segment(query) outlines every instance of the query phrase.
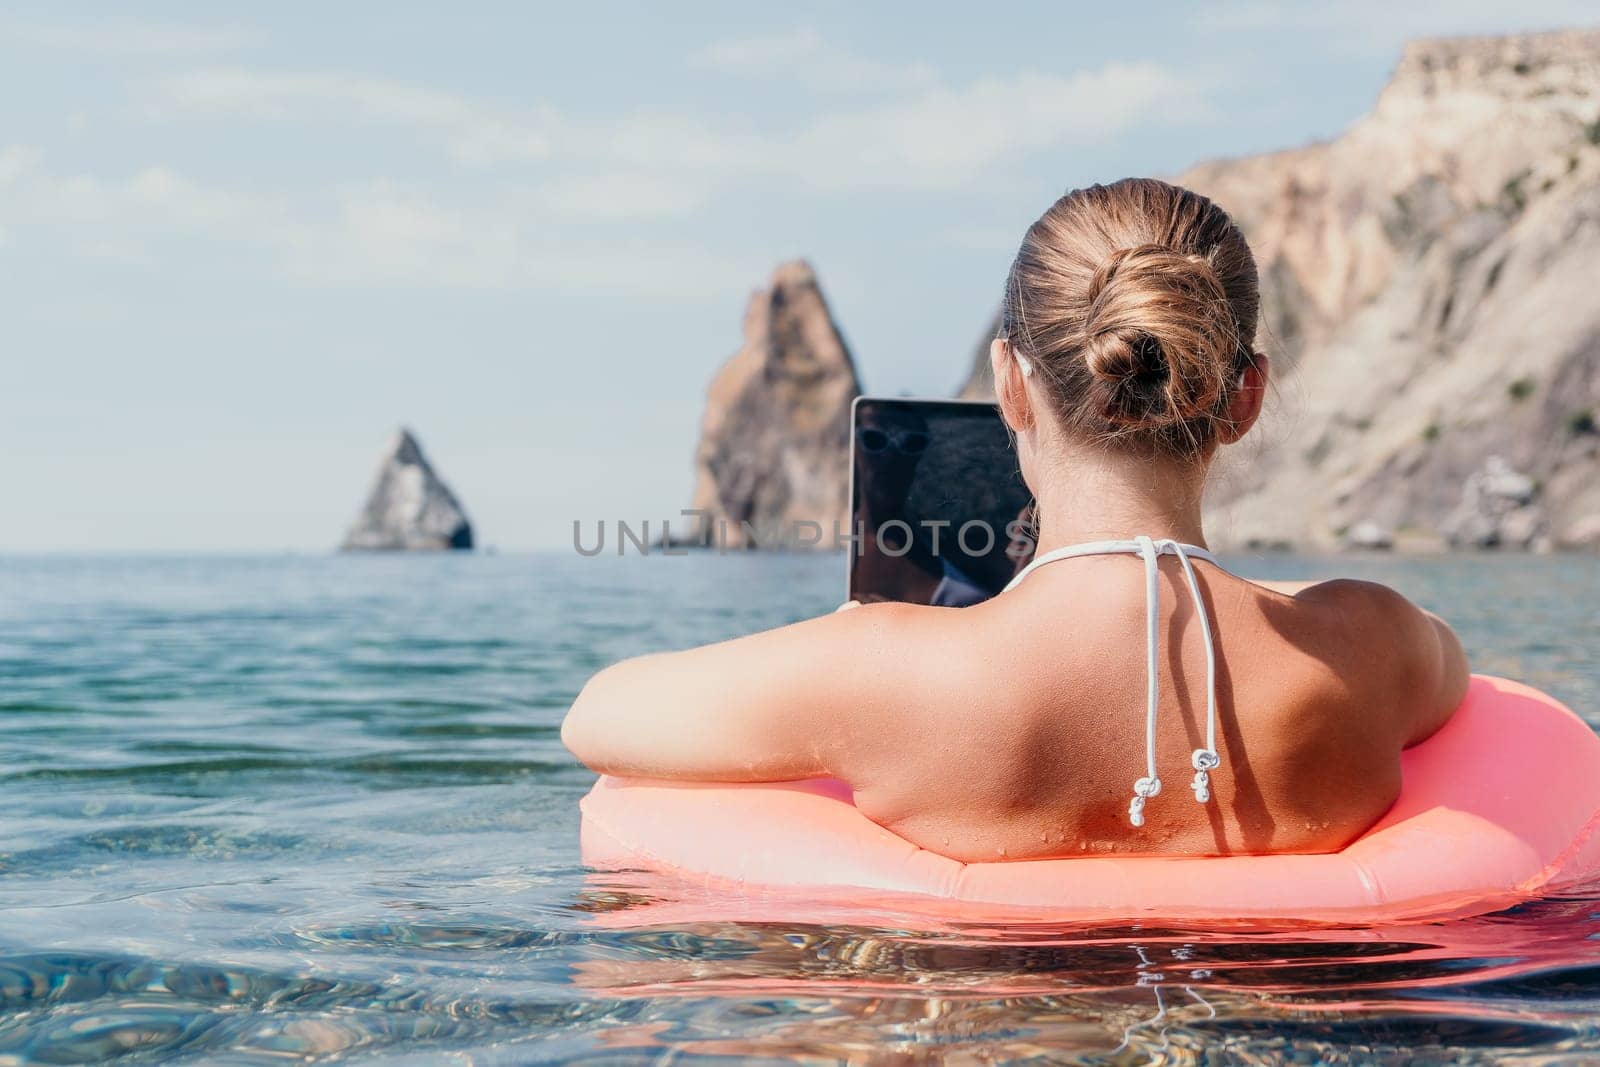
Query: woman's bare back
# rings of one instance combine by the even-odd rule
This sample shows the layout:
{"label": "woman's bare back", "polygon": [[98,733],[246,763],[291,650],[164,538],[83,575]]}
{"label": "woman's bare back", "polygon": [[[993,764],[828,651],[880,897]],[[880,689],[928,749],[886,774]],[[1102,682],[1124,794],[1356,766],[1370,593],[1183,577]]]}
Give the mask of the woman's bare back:
{"label": "woman's bare back", "polygon": [[1211,773],[1211,802],[1202,805],[1188,789],[1191,753],[1203,739],[1205,662],[1192,602],[1173,558],[1160,562],[1159,718],[1156,753],[1163,791],[1148,802],[1142,827],[1129,824],[1132,783],[1145,773],[1145,592],[1141,560],[1107,555],[1059,563],[991,601],[964,610],[878,603],[709,646],[624,661],[591,678],[566,719],[562,740],[593,769],[618,776],[767,783],[825,776],[848,782],[863,813],[918,845],[966,861],[1103,853],[1196,854],[1328,851],[1342,847],[1380,817],[1397,794],[1400,750],[1437,730],[1462,699],[1468,679],[1465,657],[1449,629],[1384,586],[1336,580],[1287,595],[1198,562],[1197,577],[1216,636],[1219,767]]}
{"label": "woman's bare back", "polygon": [[1195,566],[1217,643],[1218,769],[1211,773],[1211,803],[1199,803],[1190,788],[1190,754],[1205,743],[1205,654],[1194,608],[1177,562],[1167,556],[1161,566],[1160,712],[1156,750],[1163,791],[1148,801],[1142,828],[1131,828],[1128,811],[1133,782],[1145,773],[1145,595],[1142,562],[1131,556],[1067,560],[1034,574],[1015,591],[963,613],[899,607],[900,624],[923,631],[905,642],[896,666],[906,699],[890,729],[863,731],[855,784],[857,805],[876,821],[929,850],[971,861],[1104,853],[1256,853],[1334,850],[1380,818],[1398,792],[1400,748],[1435,729],[1450,709],[1406,707],[1407,693],[1427,692],[1395,602],[1413,616],[1421,614],[1383,587],[1351,582],[1328,583],[1289,597],[1200,562]]}

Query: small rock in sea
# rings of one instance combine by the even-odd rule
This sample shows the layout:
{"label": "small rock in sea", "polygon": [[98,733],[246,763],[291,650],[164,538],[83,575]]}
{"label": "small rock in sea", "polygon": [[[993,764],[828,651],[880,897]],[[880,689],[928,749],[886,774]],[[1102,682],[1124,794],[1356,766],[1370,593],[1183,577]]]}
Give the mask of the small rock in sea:
{"label": "small rock in sea", "polygon": [[1500,519],[1500,537],[1503,544],[1532,550],[1545,534],[1546,522],[1543,510],[1536,505],[1527,505],[1511,511]]}
{"label": "small rock in sea", "polygon": [[1545,523],[1543,510],[1534,500],[1538,493],[1537,483],[1531,478],[1515,470],[1501,455],[1489,455],[1481,468],[1465,478],[1459,503],[1442,524],[1441,530],[1454,547],[1494,548],[1503,546],[1525,548],[1542,533]]}
{"label": "small rock in sea", "polygon": [[1482,491],[1490,497],[1511,502],[1517,505],[1527,505],[1536,494],[1537,486],[1533,479],[1515,470],[1501,455],[1490,455],[1478,475]]}
{"label": "small rock in sea", "polygon": [[430,465],[412,431],[402,427],[387,449],[366,501],[340,548],[344,551],[470,550],[473,546],[473,528],[455,496]]}
{"label": "small rock in sea", "polygon": [[1355,524],[1347,533],[1345,537],[1346,547],[1361,550],[1387,550],[1393,548],[1394,540],[1390,531],[1376,522],[1366,521]]}
{"label": "small rock in sea", "polygon": [[1575,520],[1562,531],[1558,545],[1563,548],[1595,550],[1600,548],[1600,513],[1590,513]]}

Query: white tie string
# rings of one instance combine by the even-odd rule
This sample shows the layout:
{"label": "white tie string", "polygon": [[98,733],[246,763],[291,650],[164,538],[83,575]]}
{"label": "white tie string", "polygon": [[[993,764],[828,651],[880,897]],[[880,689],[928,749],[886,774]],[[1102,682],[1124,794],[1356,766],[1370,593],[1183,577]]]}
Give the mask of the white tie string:
{"label": "white tie string", "polygon": [[1102,541],[1062,547],[1035,558],[1006,585],[1008,592],[1039,566],[1066,559],[1103,554],[1137,554],[1143,559],[1146,582],[1147,660],[1146,774],[1134,782],[1128,817],[1135,828],[1143,825],[1146,802],[1160,793],[1162,784],[1157,771],[1156,746],[1159,705],[1159,642],[1160,620],[1158,556],[1170,552],[1178,558],[1195,606],[1206,654],[1206,747],[1193,750],[1190,761],[1195,773],[1190,785],[1198,802],[1204,804],[1211,799],[1210,773],[1221,764],[1216,747],[1216,660],[1213,633],[1192,561],[1195,557],[1216,565],[1216,559],[1206,550],[1171,539],[1155,541],[1144,535],[1129,541]]}
{"label": "white tie string", "polygon": [[1146,775],[1135,781],[1129,809],[1130,822],[1136,827],[1143,826],[1146,801],[1160,793],[1161,785],[1156,763],[1156,745],[1159,704],[1159,584],[1158,551],[1151,538],[1142,535],[1134,539],[1143,561],[1146,581],[1147,621],[1147,668]]}
{"label": "white tie string", "polygon": [[1206,745],[1191,752],[1191,764],[1196,773],[1190,784],[1198,803],[1207,803],[1210,798],[1209,772],[1219,766],[1220,759],[1216,749],[1216,663],[1213,637],[1200,586],[1184,545],[1170,538],[1162,543],[1169,546],[1180,562],[1192,597],[1200,626],[1206,655]]}

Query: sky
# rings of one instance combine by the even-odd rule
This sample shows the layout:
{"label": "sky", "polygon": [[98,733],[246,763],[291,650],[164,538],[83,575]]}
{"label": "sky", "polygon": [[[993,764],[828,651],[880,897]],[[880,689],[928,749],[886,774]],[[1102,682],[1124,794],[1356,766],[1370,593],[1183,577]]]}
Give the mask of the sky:
{"label": "sky", "polygon": [[508,551],[571,546],[572,522],[673,517],[687,501],[704,388],[738,344],[745,301],[781,261],[811,261],[870,393],[947,396],[961,383],[1023,229],[1066,189],[1132,174],[1171,175],[1202,159],[1257,153],[1332,137],[1369,108],[1409,37],[1537,30],[1599,22],[1591,2],[1266,4],[783,4],[179,4],[6,4],[0,20],[0,552],[329,551],[354,516],[390,434],[408,424],[463,501],[483,543]]}

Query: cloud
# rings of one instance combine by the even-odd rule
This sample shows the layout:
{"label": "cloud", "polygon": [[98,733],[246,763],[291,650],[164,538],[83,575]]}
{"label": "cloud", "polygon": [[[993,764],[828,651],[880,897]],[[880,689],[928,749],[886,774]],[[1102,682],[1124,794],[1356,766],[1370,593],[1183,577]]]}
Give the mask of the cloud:
{"label": "cloud", "polygon": [[[872,62],[834,48],[811,30],[780,37],[724,42],[694,60],[725,77],[833,71],[819,86],[855,85],[855,96],[824,95],[811,110],[762,128],[719,114],[651,110],[577,115],[544,102],[508,103],[399,80],[341,71],[284,71],[209,63],[134,80],[135,115],[170,126],[282,127],[283,159],[294,168],[263,188],[248,176],[217,185],[171,166],[101,166],[92,172],[51,167],[38,151],[17,146],[0,153],[0,228],[14,244],[46,232],[48,243],[92,258],[144,262],[189,255],[197,243],[229,246],[231,259],[318,282],[512,288],[603,287],[682,295],[741,285],[766,265],[730,257],[699,242],[699,228],[680,225],[732,195],[841,198],[864,192],[950,193],[1001,180],[1027,158],[1122,137],[1130,131],[1209,117],[1203,86],[1155,63],[1114,63],[1072,74],[1008,69],[957,84],[918,67]],[[328,158],[295,149],[315,124],[327,124],[363,149]],[[367,158],[386,160],[377,173],[361,171]]]}
{"label": "cloud", "polygon": [[1015,225],[957,225],[945,227],[932,235],[936,241],[948,247],[979,252],[1015,252],[1019,242],[1019,235]]}
{"label": "cloud", "polygon": [[617,172],[556,177],[542,184],[534,194],[546,208],[558,216],[571,220],[619,222],[678,217],[692,213],[702,207],[706,199],[704,192],[688,183],[669,183],[649,174]]}
{"label": "cloud", "polygon": [[1527,0],[1512,6],[1496,0],[1417,0],[1408,4],[1396,4],[1386,0],[1350,0],[1338,5],[1289,4],[1250,0],[1236,0],[1196,11],[1207,30],[1297,31],[1310,36],[1306,39],[1346,52],[1367,55],[1394,55],[1407,40],[1448,35],[1528,32],[1532,29],[1592,25],[1596,13],[1592,0]]}
{"label": "cloud", "polygon": [[9,222],[18,229],[31,224],[64,223],[88,233],[110,229],[147,231],[196,230],[235,225],[243,219],[262,218],[270,202],[264,198],[204,188],[163,167],[144,167],[122,179],[109,181],[89,174],[57,174],[46,169],[44,153],[30,146],[12,145],[0,151],[0,214],[9,214]]}
{"label": "cloud", "polygon": [[628,233],[601,242],[558,225],[543,195],[503,195],[473,203],[445,200],[428,191],[384,180],[343,186],[337,193],[332,218],[316,225],[297,224],[292,242],[276,249],[281,266],[293,277],[344,284],[401,283],[479,289],[613,290],[667,297],[689,296],[745,285],[761,265],[737,261],[701,244]]}
{"label": "cloud", "polygon": [[12,145],[0,150],[0,183],[12,181],[37,167],[41,158],[39,150],[30,146]]}
{"label": "cloud", "polygon": [[816,92],[851,93],[912,90],[933,87],[938,83],[934,69],[926,63],[885,63],[833,46],[814,28],[802,27],[781,33],[715,42],[691,56],[691,67],[720,74],[786,80]]}
{"label": "cloud", "polygon": [[[867,189],[938,190],[964,187],[1011,166],[1018,155],[1106,140],[1138,126],[1204,119],[1210,114],[1201,85],[1155,63],[1111,63],[1096,70],[1067,74],[1014,71],[957,85],[905,78],[897,90],[873,102],[820,108],[787,129],[751,130],[701,115],[645,112],[614,116],[568,115],[545,103],[515,108],[395,81],[338,73],[293,73],[217,68],[163,76],[145,86],[144,113],[151,118],[290,123],[342,122],[421,133],[456,162],[482,168],[514,163],[562,170],[572,203],[595,217],[600,185],[624,186],[640,194],[625,199],[653,217],[701,204],[707,190],[723,190],[743,184],[782,185],[837,192]],[[629,218],[626,203],[610,214]]]}
{"label": "cloud", "polygon": [[938,88],[879,106],[821,117],[789,143],[789,164],[816,185],[834,189],[866,187],[914,189],[951,189],[976,183],[987,174],[1010,167],[1017,157],[1044,150],[1102,141],[1139,125],[1201,120],[1211,113],[1198,89],[1173,72],[1153,63],[1110,64],[1098,70],[1070,75],[1025,72],[984,78],[959,88]]}
{"label": "cloud", "polygon": [[0,44],[110,56],[172,56],[233,51],[259,43],[264,38],[260,32],[250,27],[225,25],[207,26],[171,24],[115,18],[92,18],[69,20],[47,20],[0,16]]}
{"label": "cloud", "polygon": [[118,179],[52,171],[36,148],[13,146],[0,150],[0,231],[9,238],[33,233],[84,258],[142,264],[184,255],[186,241],[229,246],[234,261],[252,256],[267,268],[289,278],[339,284],[411,284],[482,289],[608,289],[676,297],[743,285],[762,265],[736,261],[697,244],[630,236],[599,242],[560,224],[568,191],[521,190],[470,199],[440,195],[436,190],[384,180],[342,184],[311,200],[211,187],[165,167],[147,167]]}
{"label": "cloud", "polygon": [[431,132],[441,138],[458,161],[477,164],[538,159],[549,156],[549,125],[554,116],[539,109],[510,111],[456,94],[386,79],[342,73],[260,71],[240,68],[209,68],[159,76],[149,87],[144,106],[148,118],[219,117],[259,121],[300,122],[316,119],[353,119],[372,124]]}

